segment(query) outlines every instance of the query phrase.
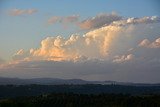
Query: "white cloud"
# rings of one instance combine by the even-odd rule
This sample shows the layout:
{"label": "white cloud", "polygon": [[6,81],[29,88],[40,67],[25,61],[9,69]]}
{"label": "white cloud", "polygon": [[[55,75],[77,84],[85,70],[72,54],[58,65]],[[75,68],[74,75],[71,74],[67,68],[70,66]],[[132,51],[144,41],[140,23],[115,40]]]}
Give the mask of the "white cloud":
{"label": "white cloud", "polygon": [[156,39],[153,43],[152,41],[151,48],[160,48],[160,38]]}
{"label": "white cloud", "polygon": [[150,45],[150,41],[147,39],[145,39],[141,41],[139,45],[141,47],[148,47]]}
{"label": "white cloud", "polygon": [[124,26],[128,24],[146,24],[155,23],[159,23],[160,21],[160,17],[156,16],[152,16],[150,17],[135,18],[129,18],[117,21],[114,21],[113,24],[116,25],[123,26],[124,24]]}
{"label": "white cloud", "polygon": [[26,15],[30,15],[36,13],[38,11],[35,9],[13,9],[11,10],[10,10],[9,14],[13,16]]}
{"label": "white cloud", "polygon": [[113,62],[120,63],[133,60],[134,59],[134,55],[133,54],[129,54],[129,55],[115,56],[115,60],[114,58]]}
{"label": "white cloud", "polygon": [[142,40],[139,45],[140,47],[153,48],[160,48],[160,38],[157,38],[155,41],[151,42],[147,39]]}

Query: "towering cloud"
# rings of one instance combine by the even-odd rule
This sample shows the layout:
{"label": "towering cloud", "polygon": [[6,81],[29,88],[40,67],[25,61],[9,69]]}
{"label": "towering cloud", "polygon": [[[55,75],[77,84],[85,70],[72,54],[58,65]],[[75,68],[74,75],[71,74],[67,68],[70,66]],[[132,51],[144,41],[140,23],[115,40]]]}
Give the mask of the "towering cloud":
{"label": "towering cloud", "polygon": [[[159,68],[160,70],[160,39],[159,35],[160,33],[159,29],[160,25],[160,18],[156,16],[139,18],[122,18],[118,16],[113,14],[114,15],[103,15],[97,16],[88,22],[92,25],[86,29],[95,29],[88,32],[83,35],[74,34],[65,39],[63,36],[52,37],[48,37],[41,41],[40,46],[36,49],[31,49],[27,51],[22,49],[13,55],[13,62],[9,63],[0,67],[0,75],[17,76],[17,74],[22,77],[48,77],[71,78],[77,78],[93,80],[114,80],[121,81],[144,82],[160,82],[159,74],[160,75]],[[68,17],[65,22],[74,22],[76,21],[74,17]],[[59,17],[55,17],[50,21],[53,23],[60,21]],[[100,21],[101,24],[97,25]],[[109,20],[110,18],[115,20]],[[101,23],[101,18],[103,19]],[[109,19],[105,19],[109,17]]]}
{"label": "towering cloud", "polygon": [[[139,41],[138,37],[139,38],[143,38],[143,36],[141,32],[137,32],[137,30],[141,29],[145,31],[143,32],[148,32],[149,29],[151,28],[143,24],[148,24],[155,23],[159,21],[160,21],[158,17],[152,16],[154,17],[134,18],[123,19],[121,20],[115,21],[105,26],[94,30],[87,33],[82,36],[78,35],[71,35],[71,36],[67,38],[61,37],[63,36],[52,37],[48,37],[45,39],[41,41],[41,46],[37,49],[31,49],[28,51],[21,50],[16,53],[13,57],[13,59],[18,59],[23,60],[21,59],[30,60],[43,60],[64,61],[77,61],[77,60],[82,58],[89,59],[103,59],[114,58],[114,56],[122,54],[122,57],[118,57],[117,59],[114,59],[114,62],[119,62],[131,59],[133,58],[133,55],[129,53],[129,56],[123,56],[127,52],[128,49],[133,48],[136,44],[134,43]],[[145,39],[139,45],[139,46],[143,46],[155,48],[159,47],[159,39],[157,39],[152,43],[151,44],[149,40]],[[74,22],[74,17],[72,20],[72,17],[69,17],[65,20],[69,21]],[[114,15],[104,15],[106,16],[102,18],[111,17],[117,17]],[[54,18],[55,21],[58,18]],[[97,17],[101,17],[103,16],[99,16]]]}
{"label": "towering cloud", "polygon": [[[116,43],[118,38],[123,35],[122,31],[123,32],[126,30],[125,34],[128,35],[129,31],[125,26],[125,28],[117,26],[108,26],[89,32],[82,36],[78,35],[72,35],[68,38],[64,38],[60,36],[54,37],[48,37],[45,39],[41,41],[41,45],[40,48],[36,49],[31,49],[29,53],[31,54],[28,56],[32,56],[31,60],[32,59],[37,57],[42,59],[59,61],[66,60],[75,60],[83,56],[89,58],[98,58],[102,59],[108,56],[110,52],[111,53],[112,53],[112,49]],[[21,57],[25,56],[27,54],[23,55],[23,50],[21,50],[14,56],[16,57],[21,56]]]}

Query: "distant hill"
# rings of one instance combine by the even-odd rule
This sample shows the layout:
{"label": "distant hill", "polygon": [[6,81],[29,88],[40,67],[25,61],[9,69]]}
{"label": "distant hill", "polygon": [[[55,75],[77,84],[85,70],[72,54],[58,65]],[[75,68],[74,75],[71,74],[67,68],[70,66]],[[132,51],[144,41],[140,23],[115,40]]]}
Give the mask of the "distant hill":
{"label": "distant hill", "polygon": [[145,94],[160,94],[160,84],[150,84],[134,83],[126,82],[106,81],[87,81],[80,79],[68,79],[48,78],[39,78],[27,79],[11,78],[7,78],[1,77],[0,80],[0,99],[3,98],[7,98],[21,96],[32,96],[44,94],[53,93],[68,93],[87,94],[98,94],[103,93],[128,94],[134,95]]}
{"label": "distant hill", "polygon": [[80,79],[66,79],[50,78],[38,78],[28,79],[12,78],[0,77],[0,85],[10,85],[8,84],[17,85],[27,85],[32,84],[47,85],[56,85],[69,84],[67,85],[72,84],[81,84],[79,85],[88,84],[94,84],[109,85],[113,84],[114,85],[119,85],[140,86],[160,86],[160,84],[156,84],[142,83],[137,83],[125,82],[109,81],[88,81]]}
{"label": "distant hill", "polygon": [[49,85],[54,85],[69,84],[90,84],[94,83],[94,82],[82,80],[80,79],[64,79],[50,78],[40,78],[26,79],[12,78],[0,77],[0,85],[6,85],[10,84],[17,85],[21,85],[34,84]]}

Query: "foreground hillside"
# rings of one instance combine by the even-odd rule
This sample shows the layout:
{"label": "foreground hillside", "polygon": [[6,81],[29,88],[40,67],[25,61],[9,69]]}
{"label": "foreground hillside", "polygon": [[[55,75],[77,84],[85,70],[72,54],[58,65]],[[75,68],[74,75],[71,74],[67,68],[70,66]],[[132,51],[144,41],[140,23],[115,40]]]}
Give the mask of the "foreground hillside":
{"label": "foreground hillside", "polygon": [[0,85],[0,107],[160,107],[160,86],[155,85],[143,86],[138,86],[116,85],[114,84],[110,85],[90,84],[76,85],[72,84],[74,85]]}
{"label": "foreground hillside", "polygon": [[96,94],[98,95],[90,94],[82,94],[64,93],[55,93],[53,94],[44,94],[39,96],[31,97],[21,97],[9,99],[6,99],[0,100],[0,107],[160,107],[160,95],[139,95],[135,96],[120,94]]}
{"label": "foreground hillside", "polygon": [[109,85],[91,84],[87,84],[83,85],[0,85],[0,99],[7,98],[22,96],[35,96],[43,94],[54,93],[67,93],[84,94],[99,94],[103,93],[112,94],[110,93],[119,94],[128,94],[135,95],[152,94],[160,94],[160,86],[135,86],[117,85]]}

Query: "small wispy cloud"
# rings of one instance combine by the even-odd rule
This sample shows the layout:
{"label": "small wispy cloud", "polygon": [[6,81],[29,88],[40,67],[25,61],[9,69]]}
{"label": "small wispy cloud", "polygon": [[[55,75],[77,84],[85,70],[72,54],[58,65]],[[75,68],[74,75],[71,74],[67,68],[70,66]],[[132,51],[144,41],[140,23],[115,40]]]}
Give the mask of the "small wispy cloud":
{"label": "small wispy cloud", "polygon": [[26,15],[30,15],[35,13],[38,12],[36,9],[13,9],[9,11],[9,13],[11,16],[15,16]]}
{"label": "small wispy cloud", "polygon": [[133,54],[129,54],[129,55],[115,56],[115,57],[113,61],[113,62],[120,63],[132,60],[134,59],[134,55]]}
{"label": "small wispy cloud", "polygon": [[53,16],[50,18],[49,18],[47,22],[49,23],[47,24],[56,24],[54,23],[67,24],[74,23],[78,22],[80,16],[78,15],[72,15],[70,16],[63,16],[65,17],[59,16]]}

